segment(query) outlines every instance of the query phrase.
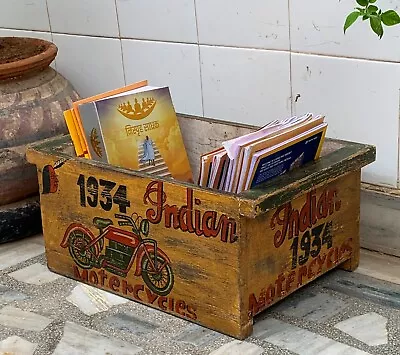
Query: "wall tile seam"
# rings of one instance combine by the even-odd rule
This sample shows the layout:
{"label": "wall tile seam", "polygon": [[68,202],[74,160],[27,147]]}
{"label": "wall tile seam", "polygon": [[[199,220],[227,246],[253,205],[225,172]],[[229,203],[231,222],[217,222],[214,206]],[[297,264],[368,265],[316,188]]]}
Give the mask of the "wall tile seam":
{"label": "wall tile seam", "polygon": [[248,50],[269,51],[315,56],[331,58],[339,58],[355,60],[374,62],[379,63],[385,63],[400,64],[400,62],[396,60],[390,60],[352,56],[329,54],[320,53],[306,52],[291,50],[271,48],[267,48],[246,46],[237,46],[221,45],[202,43],[190,42],[170,41],[149,39],[128,37],[117,37],[96,35],[78,34],[74,33],[58,32],[43,31],[39,30],[34,30],[14,28],[5,28],[0,26],[0,30],[7,30],[31,32],[46,33],[53,35],[61,35],[94,38],[107,39],[141,41],[146,42],[167,43],[174,44],[191,45],[208,47],[227,48]]}

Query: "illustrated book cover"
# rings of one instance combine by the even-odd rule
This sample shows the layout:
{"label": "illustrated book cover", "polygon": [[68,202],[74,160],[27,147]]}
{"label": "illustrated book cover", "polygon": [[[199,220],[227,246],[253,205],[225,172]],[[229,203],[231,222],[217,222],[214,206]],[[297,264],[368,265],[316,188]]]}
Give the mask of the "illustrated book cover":
{"label": "illustrated book cover", "polygon": [[193,182],[192,173],[180,129],[176,114],[168,87],[159,87],[143,86],[136,89],[119,93],[109,97],[78,105],[78,109],[90,156],[94,160],[102,161],[114,165],[164,177],[169,177],[182,181]]}

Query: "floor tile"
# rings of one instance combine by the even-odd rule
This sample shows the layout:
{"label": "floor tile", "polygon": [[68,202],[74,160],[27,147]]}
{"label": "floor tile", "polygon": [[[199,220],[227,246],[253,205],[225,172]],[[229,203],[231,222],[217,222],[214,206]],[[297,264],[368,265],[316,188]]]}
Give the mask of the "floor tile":
{"label": "floor tile", "polygon": [[79,355],[96,355],[105,354],[109,355],[113,354],[117,355],[131,355],[141,352],[142,348],[116,339],[112,339],[96,331],[91,330],[71,322],[67,322],[64,328],[63,336],[52,355],[64,355],[68,354]]}
{"label": "floor tile", "polygon": [[374,346],[386,344],[388,343],[387,318],[380,315],[374,312],[371,312],[363,315],[353,317],[338,323],[334,326],[338,329],[363,342],[370,346]]}
{"label": "floor tile", "polygon": [[7,327],[17,328],[25,330],[36,331],[40,331],[47,327],[52,321],[52,320],[48,318],[32,312],[24,311],[20,309],[10,306],[6,306],[0,310],[0,324]]}
{"label": "floor tile", "polygon": [[12,336],[7,338],[0,342],[0,354],[5,355],[33,355],[37,345],[36,343],[32,343],[18,336]]}
{"label": "floor tile", "polygon": [[259,339],[291,351],[300,355],[365,355],[369,353],[363,351],[345,344],[338,342],[328,338],[290,324],[271,318],[267,318],[255,324],[254,329],[253,336]]}
{"label": "floor tile", "polygon": [[243,341],[235,340],[228,343],[213,351],[208,355],[245,355],[243,354],[250,355],[261,355],[265,349],[255,344]]}
{"label": "floor tile", "polygon": [[84,314],[88,315],[92,315],[101,312],[106,311],[112,307],[116,305],[123,304],[129,301],[129,300],[105,291],[84,284],[80,284],[74,288],[71,293],[66,299],[80,309]]}
{"label": "floor tile", "polygon": [[25,268],[21,269],[9,274],[12,277],[19,281],[27,283],[36,285],[40,285],[48,283],[54,281],[61,276],[50,271],[47,266],[37,263],[34,264],[29,266]]}

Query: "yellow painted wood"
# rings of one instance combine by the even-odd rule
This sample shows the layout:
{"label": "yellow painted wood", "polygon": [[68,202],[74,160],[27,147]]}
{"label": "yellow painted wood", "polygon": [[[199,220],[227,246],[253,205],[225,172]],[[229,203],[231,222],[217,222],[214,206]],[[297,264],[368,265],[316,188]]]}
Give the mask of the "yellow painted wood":
{"label": "yellow painted wood", "polygon": [[[359,214],[360,168],[373,160],[374,152],[371,147],[343,142],[330,141],[325,146],[321,158],[318,162],[274,180],[272,184],[236,195],[199,187],[195,185],[161,178],[76,157],[70,141],[65,137],[52,139],[28,148],[27,159],[37,166],[41,197],[42,220],[48,266],[53,271],[240,339],[244,339],[251,334],[254,315],[336,266],[353,271],[358,265],[359,241],[358,228]],[[254,128],[183,116],[179,118],[183,132],[201,132],[193,140],[185,139],[193,167],[199,152],[217,147],[217,134],[226,139]],[[292,227],[282,234],[285,213]],[[126,223],[130,217],[135,221],[135,227]]]}
{"label": "yellow painted wood", "polygon": [[241,237],[246,239],[246,257],[248,261],[247,282],[243,289],[247,298],[245,304],[250,318],[277,302],[329,270],[341,264],[348,270],[353,270],[358,265],[359,257],[359,222],[360,172],[356,171],[318,188],[307,191],[299,197],[279,207],[253,219],[246,219]]}

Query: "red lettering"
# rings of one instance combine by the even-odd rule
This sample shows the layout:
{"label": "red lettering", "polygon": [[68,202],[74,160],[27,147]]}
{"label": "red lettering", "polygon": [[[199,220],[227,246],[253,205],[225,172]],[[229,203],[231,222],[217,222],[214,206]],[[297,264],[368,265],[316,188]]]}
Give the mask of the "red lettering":
{"label": "red lettering", "polygon": [[81,275],[78,268],[75,264],[73,267],[74,274],[74,278],[75,278],[82,282],[88,282],[88,272],[87,270],[83,270]]}
{"label": "red lettering", "polygon": [[[151,205],[156,206],[156,210],[149,208],[146,212],[146,216],[150,223],[156,224],[160,223],[162,217],[163,205],[166,200],[166,195],[163,190],[163,183],[158,181],[153,181],[148,184],[143,199],[144,204],[150,203]],[[155,200],[153,197],[155,193]]]}
{"label": "red lettering", "polygon": [[98,284],[98,278],[97,273],[93,270],[91,270],[89,274],[89,282],[96,285]]}
{"label": "red lettering", "polygon": [[185,310],[186,306],[185,302],[181,300],[180,300],[176,302],[175,308],[175,312],[181,315],[181,316],[185,316],[185,313],[181,311],[184,310]]}
{"label": "red lettering", "polygon": [[128,284],[126,280],[122,280],[122,293],[126,295],[128,294],[128,292],[132,293],[134,289],[133,289],[132,285]]}
{"label": "red lettering", "polygon": [[327,256],[325,255],[327,254],[323,254],[322,258],[321,259],[321,255],[318,255],[317,259],[318,267],[317,274],[320,274],[322,271],[323,266],[325,262]]}
{"label": "red lettering", "polygon": [[292,288],[291,287],[293,281],[294,283],[295,277],[296,272],[295,271],[291,271],[286,280],[286,292],[290,292],[288,291]]}
{"label": "red lettering", "polygon": [[[170,228],[171,226],[172,225],[174,229],[178,229],[180,227],[179,222],[178,209],[176,205],[171,205],[173,206],[166,205],[165,208],[165,227]],[[171,220],[172,218],[172,222],[171,224]]]}
{"label": "red lettering", "polygon": [[158,299],[158,304],[159,308],[165,311],[166,309],[167,311],[167,307],[163,304],[167,302],[167,297],[163,296],[160,296]]}
{"label": "red lettering", "polygon": [[157,294],[153,294],[148,288],[145,288],[146,294],[147,294],[147,298],[150,304],[154,304],[152,303],[157,299],[158,295]]}
{"label": "red lettering", "polygon": [[119,292],[120,280],[115,276],[111,276],[109,280],[109,288],[116,292]]}
{"label": "red lettering", "polygon": [[285,280],[285,277],[283,273],[279,274],[277,280],[275,282],[277,286],[277,292],[276,292],[278,297],[284,296],[286,292],[282,289],[282,284]]}
{"label": "red lettering", "polygon": [[140,298],[139,293],[140,292],[144,291],[144,285],[138,284],[136,284],[133,288],[133,295],[135,299],[143,302],[144,301]]}
{"label": "red lettering", "polygon": [[174,300],[173,298],[169,298],[168,301],[168,310],[173,311],[174,311]]}
{"label": "red lettering", "polygon": [[105,280],[107,279],[107,275],[103,269],[102,268],[99,272],[101,282],[100,280],[101,287],[102,286],[106,285],[105,284]]}
{"label": "red lettering", "polygon": [[313,269],[313,268],[317,263],[317,259],[313,259],[309,265],[308,270],[308,279],[314,278],[315,276]]}
{"label": "red lettering", "polygon": [[[276,248],[280,247],[283,243],[286,237],[287,232],[289,223],[289,219],[292,209],[290,201],[289,203],[283,205],[278,208],[275,212],[271,220],[270,224],[270,228],[274,231],[276,223],[280,226],[282,226],[282,230],[277,230],[274,236],[274,245]],[[281,218],[281,212],[283,212],[283,216]]]}
{"label": "red lettering", "polygon": [[307,267],[305,264],[298,269],[298,276],[297,287],[301,287],[299,286],[303,285],[303,277],[307,276]]}
{"label": "red lettering", "polygon": [[187,311],[186,315],[189,319],[196,320],[197,318],[196,312],[196,308],[189,305],[187,305]]}

